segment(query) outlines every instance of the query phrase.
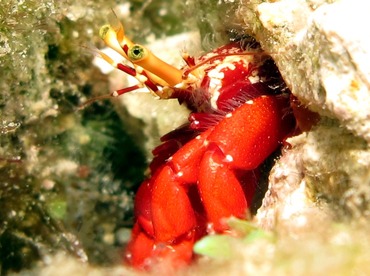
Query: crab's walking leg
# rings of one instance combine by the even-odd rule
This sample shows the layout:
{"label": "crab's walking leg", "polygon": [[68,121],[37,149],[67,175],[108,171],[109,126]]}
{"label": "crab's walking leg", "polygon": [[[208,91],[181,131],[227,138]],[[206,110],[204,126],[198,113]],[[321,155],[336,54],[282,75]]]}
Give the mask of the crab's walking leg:
{"label": "crab's walking leg", "polygon": [[157,242],[154,238],[147,235],[140,227],[139,223],[136,223],[132,231],[132,238],[126,249],[126,261],[137,268],[144,269],[150,268],[157,263],[164,260],[169,263],[171,267],[179,267],[188,264],[191,260],[193,255],[192,250],[195,240],[195,235],[189,235],[189,237],[177,243],[165,243]]}
{"label": "crab's walking leg", "polygon": [[190,194],[193,186],[197,184],[199,171],[199,164],[206,149],[207,144],[206,139],[210,131],[206,131],[194,139],[187,143],[180,149],[160,168],[156,171],[151,179],[153,183],[151,194],[151,207],[154,237],[158,241],[171,242],[185,235],[199,224],[198,207],[200,198],[193,193],[191,197]]}
{"label": "crab's walking leg", "polygon": [[[252,171],[243,175],[242,183],[233,170],[225,160],[225,155],[219,151],[207,151],[204,156],[200,165],[199,183],[198,186],[201,198],[207,213],[207,218],[209,225],[208,230],[212,229],[217,232],[222,232],[228,229],[225,219],[232,216],[240,218],[246,218],[247,212],[252,200],[258,180]],[[246,185],[244,190],[242,184]]]}
{"label": "crab's walking leg", "polygon": [[127,248],[126,255],[129,262],[137,267],[145,267],[145,263],[150,262],[160,257],[170,258],[176,263],[175,266],[190,262],[193,256],[192,249],[194,242],[201,236],[205,234],[205,228],[204,211],[201,205],[199,196],[195,184],[198,178],[199,164],[205,149],[205,140],[209,133],[209,130],[189,142],[179,150],[163,165],[156,168],[152,177],[141,185],[137,193],[135,201],[135,211],[136,223],[132,235],[131,241]]}
{"label": "crab's walking leg", "polygon": [[[145,269],[151,267],[156,262],[165,259],[170,262],[175,266],[180,266],[189,263],[192,257],[192,249],[195,239],[195,231],[189,228],[186,224],[181,226],[186,227],[179,231],[182,233],[181,238],[174,239],[174,235],[172,236],[170,241],[160,241],[155,233],[159,229],[154,230],[152,218],[153,210],[152,206],[153,204],[152,196],[153,192],[153,188],[155,183],[147,180],[140,187],[136,195],[135,214],[137,220],[133,228],[131,240],[126,249],[126,260],[135,267]],[[165,204],[168,195],[164,195],[159,207],[163,210],[165,206],[170,207]],[[154,206],[159,203],[154,202]],[[191,210],[187,210],[191,215]]]}
{"label": "crab's walking leg", "polygon": [[[271,96],[261,96],[244,104],[228,115],[216,126],[207,138],[209,146],[201,161],[198,186],[201,198],[209,221],[216,231],[223,231],[227,229],[227,225],[223,223],[223,219],[231,216],[244,217],[251,201],[250,194],[246,196],[243,191],[242,182],[247,185],[246,189],[254,190],[257,184],[257,179],[252,172],[272,153],[276,150],[279,144],[288,133],[294,121],[291,115],[283,113],[289,105],[289,98]],[[235,174],[238,170],[251,171],[250,175],[245,175],[242,181]]]}
{"label": "crab's walking leg", "polygon": [[188,232],[196,226],[196,217],[189,198],[187,194],[187,187],[178,180],[175,173],[170,166],[166,165],[160,170],[160,172],[154,181],[153,190],[151,201],[152,205],[152,216],[154,232],[154,235],[157,241],[170,242]]}

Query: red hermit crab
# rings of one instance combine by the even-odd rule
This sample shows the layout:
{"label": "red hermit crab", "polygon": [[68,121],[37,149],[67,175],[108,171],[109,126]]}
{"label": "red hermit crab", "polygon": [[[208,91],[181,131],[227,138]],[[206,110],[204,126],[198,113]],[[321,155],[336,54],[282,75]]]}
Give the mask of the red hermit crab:
{"label": "red hermit crab", "polygon": [[138,79],[138,84],[114,92],[111,96],[117,96],[144,87],[162,99],[177,98],[180,104],[185,104],[190,110],[189,122],[167,134],[161,138],[162,144],[153,150],[154,158],[150,165],[150,177],[141,184],[135,199],[135,220],[131,240],[126,248],[125,258],[132,265],[139,268],[148,268],[157,262],[165,258],[177,265],[188,263],[193,259],[193,244],[203,236],[212,233],[224,233],[229,231],[226,219],[230,217],[246,218],[247,214],[260,178],[260,167],[269,156],[279,147],[286,136],[293,130],[295,123],[290,107],[290,97],[272,60],[257,47],[249,47],[248,43],[234,42],[220,47],[198,58],[182,55],[186,65],[180,70],[161,60],[143,46],[134,43],[125,36],[123,26],[103,26],[100,33],[107,46],[113,49],[132,65],[120,63],[101,53],[101,57],[120,70]]}

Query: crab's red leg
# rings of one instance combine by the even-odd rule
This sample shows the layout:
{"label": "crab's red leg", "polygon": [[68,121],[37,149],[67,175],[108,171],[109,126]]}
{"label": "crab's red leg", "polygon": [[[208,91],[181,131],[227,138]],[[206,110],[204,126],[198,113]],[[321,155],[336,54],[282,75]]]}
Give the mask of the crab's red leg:
{"label": "crab's red leg", "polygon": [[188,236],[175,243],[169,243],[157,242],[153,237],[149,237],[140,227],[138,222],[134,226],[132,233],[132,238],[126,249],[125,260],[130,264],[136,267],[136,268],[147,269],[159,262],[165,261],[169,263],[170,267],[179,267],[189,263],[193,257],[192,250],[196,235],[195,236],[194,230],[188,233]]}
{"label": "crab's red leg", "polygon": [[154,242],[153,238],[148,236],[141,228],[139,222],[136,222],[132,230],[131,239],[129,243],[126,248],[125,260],[132,265],[139,268],[145,268],[146,261],[152,253],[154,246]]}
{"label": "crab's red leg", "polygon": [[[147,235],[153,237],[154,233],[152,219],[151,197],[152,191],[152,184],[149,180],[145,180],[140,186],[136,194],[135,199],[135,205],[134,212],[137,222]],[[132,232],[135,233],[135,231]]]}
{"label": "crab's red leg", "polygon": [[208,138],[209,142],[217,145],[224,154],[232,167],[247,170],[255,169],[259,165],[274,151],[289,132],[294,124],[294,119],[292,115],[285,112],[289,109],[289,97],[279,96],[260,96],[260,97],[250,100],[225,117],[214,129]]}
{"label": "crab's red leg", "polygon": [[186,144],[171,157],[162,167],[158,169],[152,178],[153,184],[151,196],[152,219],[155,239],[159,241],[172,241],[177,238],[182,236],[187,233],[197,225],[197,215],[194,209],[194,204],[189,197],[189,191],[190,185],[195,185],[198,179],[199,168],[199,164],[206,148],[206,138],[210,132],[206,131]]}
{"label": "crab's red leg", "polygon": [[187,194],[187,188],[179,182],[176,176],[176,172],[174,172],[170,166],[165,165],[160,171],[154,181],[151,200],[152,216],[154,235],[157,241],[171,242],[176,238],[181,236],[188,232],[196,226],[196,217],[189,198]]}
{"label": "crab's red leg", "polygon": [[[226,226],[222,222],[223,218],[233,216],[241,217],[245,216],[248,205],[248,200],[245,196],[239,180],[235,174],[237,169],[254,171],[276,148],[282,140],[289,132],[293,123],[292,117],[288,114],[284,114],[285,107],[289,107],[289,98],[273,96],[261,96],[244,104],[228,115],[216,126],[207,138],[209,145],[207,151],[204,155],[201,162],[198,185],[202,201],[205,207],[209,222],[213,224],[215,231],[221,231],[226,230]],[[257,183],[257,179],[251,173],[249,182],[250,189],[254,189]]]}
{"label": "crab's red leg", "polygon": [[200,166],[199,185],[200,194],[207,213],[208,222],[211,223],[209,229],[212,229],[217,232],[222,232],[228,229],[227,222],[223,219],[233,216],[240,218],[246,218],[248,207],[249,209],[258,181],[258,174],[255,174],[253,170],[243,174],[242,178],[238,178],[234,171],[225,159],[225,155],[218,150],[211,150],[206,152]]}
{"label": "crab's red leg", "polygon": [[135,202],[135,212],[136,222],[132,233],[132,237],[126,251],[126,259],[134,266],[144,268],[146,263],[159,258],[165,257],[180,265],[189,262],[193,256],[192,247],[195,241],[205,233],[205,221],[202,207],[197,190],[194,186],[198,178],[199,163],[204,153],[206,146],[206,138],[210,132],[207,131],[190,141],[179,150],[165,163],[153,171],[153,175],[150,179],[143,182],[136,195]]}
{"label": "crab's red leg", "polygon": [[[136,195],[135,208],[135,215],[137,220],[133,228],[131,240],[126,249],[125,259],[132,265],[138,268],[143,268],[150,267],[153,263],[163,259],[171,261],[173,266],[179,266],[190,262],[192,255],[192,249],[196,236],[194,211],[189,205],[189,199],[185,192],[183,187],[170,187],[168,192],[166,188],[175,184],[169,182],[167,178],[171,173],[168,166],[164,166],[163,169],[159,169],[154,182],[148,181],[144,181],[140,187]],[[179,216],[183,216],[183,223],[171,224]],[[175,206],[171,206],[171,201],[178,200],[177,205],[180,209]],[[173,200],[167,201],[172,198],[174,189],[178,197]],[[156,181],[165,181],[165,183],[156,183]],[[160,213],[160,217],[155,217]],[[152,215],[154,212],[154,220]]]}
{"label": "crab's red leg", "polygon": [[249,204],[246,199],[242,188],[232,169],[229,166],[223,159],[225,159],[224,154],[218,150],[212,150],[205,153],[200,166],[199,185],[200,195],[207,212],[208,221],[211,223],[214,230],[219,232],[225,230],[226,225],[222,220],[222,218],[227,218],[231,216],[244,217]]}
{"label": "crab's red leg", "polygon": [[[196,224],[196,215],[193,209],[192,204],[188,195],[188,186],[181,182],[172,168],[168,165],[164,165],[156,173],[151,180],[144,181],[137,192],[135,202],[135,216],[140,227],[148,236],[152,237],[158,242],[174,243],[176,239],[185,235],[195,228]],[[135,231],[132,236],[135,238]],[[181,220],[178,219],[180,216]]]}

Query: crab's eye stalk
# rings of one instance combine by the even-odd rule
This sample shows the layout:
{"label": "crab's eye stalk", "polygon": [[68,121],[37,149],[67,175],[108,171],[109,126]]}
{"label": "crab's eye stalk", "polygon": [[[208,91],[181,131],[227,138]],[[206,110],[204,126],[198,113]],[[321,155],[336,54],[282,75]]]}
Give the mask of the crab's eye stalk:
{"label": "crab's eye stalk", "polygon": [[148,55],[148,51],[142,46],[137,44],[133,46],[133,47],[129,49],[128,54],[128,58],[134,63],[146,58]]}
{"label": "crab's eye stalk", "polygon": [[155,75],[160,78],[168,84],[171,85],[175,85],[181,82],[182,71],[175,68],[157,57],[153,53],[143,46],[138,44],[136,44],[129,48],[127,52],[127,56],[128,60],[132,62],[132,63],[141,67],[145,70]]}
{"label": "crab's eye stalk", "polygon": [[[169,85],[173,86],[182,82],[182,71],[167,63],[157,57],[143,46],[134,43],[124,35],[124,31],[123,26],[120,24],[115,28],[109,25],[105,25],[100,28],[99,34],[106,45],[134,64],[143,68],[147,72],[145,73],[153,74],[161,79],[155,82],[160,83],[163,85]],[[115,62],[102,53],[101,56],[114,66]]]}

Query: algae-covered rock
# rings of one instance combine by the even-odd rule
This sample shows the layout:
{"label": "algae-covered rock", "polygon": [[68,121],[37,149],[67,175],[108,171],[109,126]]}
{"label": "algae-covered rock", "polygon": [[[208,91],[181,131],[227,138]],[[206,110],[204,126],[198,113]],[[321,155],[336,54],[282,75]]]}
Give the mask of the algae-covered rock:
{"label": "algae-covered rock", "polygon": [[73,4],[57,1],[27,1],[1,1],[0,24],[0,185],[0,204],[2,211],[0,217],[0,260],[1,274],[17,271],[47,262],[50,255],[63,251],[85,262],[98,263],[110,263],[121,262],[120,252],[125,239],[119,234],[128,231],[132,215],[132,191],[141,182],[146,164],[146,159],[140,148],[127,133],[112,105],[107,102],[100,102],[82,110],[78,109],[85,99],[109,89],[107,79],[92,64],[93,55],[89,49],[100,43],[97,31],[111,13],[115,1],[81,1]]}

